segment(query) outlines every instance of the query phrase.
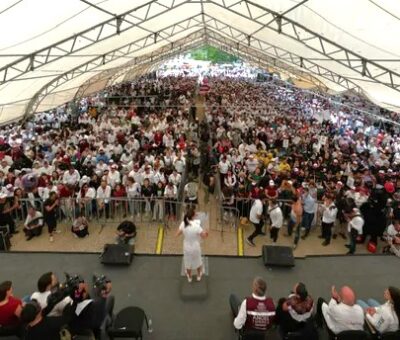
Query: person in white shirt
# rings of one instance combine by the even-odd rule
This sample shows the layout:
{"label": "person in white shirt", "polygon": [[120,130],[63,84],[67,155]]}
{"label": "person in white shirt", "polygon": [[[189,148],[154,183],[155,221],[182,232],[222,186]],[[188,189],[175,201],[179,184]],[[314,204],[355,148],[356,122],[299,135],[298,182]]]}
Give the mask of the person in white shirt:
{"label": "person in white shirt", "polygon": [[136,215],[135,214],[139,215],[140,213],[140,203],[138,199],[140,197],[141,193],[141,187],[140,183],[136,182],[133,177],[128,177],[127,179],[127,183],[125,187],[126,193],[127,194],[129,211],[132,218]]}
{"label": "person in white shirt", "polygon": [[175,170],[173,170],[172,174],[168,177],[168,181],[172,183],[174,183],[172,184],[178,187],[180,185],[181,181],[181,175]]}
{"label": "person in white shirt", "polygon": [[383,252],[387,253],[391,252],[397,256],[400,257],[400,220],[396,219],[394,219],[392,224],[389,225],[384,235],[384,237],[388,244],[384,249]]}
{"label": "person in white shirt", "polygon": [[40,169],[40,174],[44,174],[43,173],[49,176],[51,176],[54,170],[54,167],[49,165],[49,162],[46,160],[43,161],[43,165]]}
{"label": "person in white shirt", "polygon": [[231,173],[233,172],[229,170],[226,175],[224,179],[224,185],[227,187],[234,189],[236,185],[237,181],[235,174]]}
{"label": "person in white shirt", "polygon": [[278,238],[279,231],[281,228],[283,224],[283,216],[282,211],[277,202],[276,199],[271,199],[269,202],[267,211],[271,221],[270,233],[270,237],[273,241],[273,243],[276,243]]}
{"label": "person in white shirt", "polygon": [[51,192],[55,192],[58,193],[58,189],[56,185],[52,185],[54,184],[50,181],[48,181],[46,187],[38,187],[38,193],[43,202],[49,198]]}
{"label": "person in white shirt", "polygon": [[[38,291],[33,293],[30,298],[32,300],[36,300],[39,304],[42,309],[46,308],[48,304],[48,298],[54,288],[58,285],[58,281],[56,277],[52,272],[49,272],[44,274],[39,278],[37,286],[38,286]],[[58,317],[62,315],[64,309],[68,304],[72,304],[72,299],[68,296],[67,296],[53,307],[46,316],[53,317]]]}
{"label": "person in white shirt", "polygon": [[139,165],[137,164],[135,164],[133,170],[130,171],[128,175],[129,177],[133,178],[135,182],[140,184],[141,185],[143,184],[143,180],[144,180],[142,171],[139,169]]}
{"label": "person in white shirt", "polygon": [[363,330],[364,326],[364,313],[362,308],[356,304],[355,292],[349,286],[344,286],[340,289],[340,293],[337,292],[334,285],[331,290],[331,299],[328,304],[322,298],[318,298],[316,320],[318,325],[321,327],[324,319],[330,331],[336,334],[346,331],[353,330]]}
{"label": "person in white shirt", "polygon": [[170,219],[175,220],[176,218],[176,205],[175,201],[177,200],[177,186],[172,183],[173,182],[168,182],[164,190],[164,197],[165,201],[164,202],[165,206],[165,210],[166,216]]}
{"label": "person in white shirt", "polygon": [[42,213],[36,210],[33,205],[28,205],[26,221],[25,221],[23,230],[27,238],[25,239],[28,241],[32,239],[33,237],[40,236],[43,228],[44,222]]}
{"label": "person in white shirt", "polygon": [[355,253],[356,247],[357,237],[363,233],[364,220],[359,209],[357,208],[353,208],[351,212],[347,214],[348,224],[348,231],[350,242],[350,244],[347,244],[346,247],[349,248],[348,255],[351,255]]}
{"label": "person in white shirt", "polygon": [[245,163],[249,173],[254,173],[259,163],[257,159],[256,160],[253,154],[251,154],[248,159],[247,159]]}
{"label": "person in white shirt", "polygon": [[96,194],[97,204],[98,211],[100,216],[104,213],[103,212],[104,210],[107,219],[109,218],[110,206],[111,188],[108,184],[107,186],[107,182],[105,179],[101,180],[101,183],[97,190]]}
{"label": "person in white shirt", "polygon": [[185,166],[185,160],[180,153],[179,153],[177,157],[174,161],[174,169],[180,174],[182,174],[184,170]]}
{"label": "person in white shirt", "polygon": [[251,246],[255,246],[253,240],[256,236],[261,235],[265,235],[262,230],[263,224],[263,209],[264,203],[266,198],[264,192],[261,192],[258,199],[255,199],[250,210],[249,220],[253,223],[255,229],[253,233],[247,238],[246,237],[246,242]]}
{"label": "person in white shirt", "polygon": [[64,184],[72,188],[75,188],[76,185],[78,185],[80,178],[81,177],[78,171],[72,166],[70,166],[68,170],[64,172],[63,179],[63,184]]}
{"label": "person in white shirt", "polygon": [[326,246],[330,244],[332,236],[332,229],[336,220],[336,215],[337,217],[338,210],[333,201],[333,197],[328,194],[327,194],[324,199],[324,203],[321,207],[322,211],[322,233],[321,238],[325,239],[321,245]]}
{"label": "person in white shirt", "polygon": [[357,304],[363,308],[365,312],[366,319],[373,327],[376,330],[381,334],[389,332],[394,332],[399,330],[400,308],[400,289],[391,286],[384,290],[384,299],[387,301],[382,305],[377,301],[373,299],[368,299],[366,303],[362,300],[357,300]]}
{"label": "person in white shirt", "polygon": [[116,169],[118,169],[118,166],[116,164],[112,164],[114,165],[111,165],[110,170],[107,176],[107,183],[112,187],[110,188],[114,188],[117,183],[120,183],[121,179],[120,172]]}
{"label": "person in white shirt", "polygon": [[224,155],[220,161],[218,165],[219,173],[220,171],[221,176],[225,176],[228,172],[229,168],[230,170],[231,164],[227,161],[227,157]]}

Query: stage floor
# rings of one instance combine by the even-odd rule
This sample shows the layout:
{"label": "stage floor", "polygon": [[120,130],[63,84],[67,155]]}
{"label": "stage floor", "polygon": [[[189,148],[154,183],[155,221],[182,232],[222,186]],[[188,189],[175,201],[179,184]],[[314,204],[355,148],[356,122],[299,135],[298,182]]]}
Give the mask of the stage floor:
{"label": "stage floor", "polygon": [[203,300],[184,301],[181,296],[182,279],[180,276],[181,256],[150,256],[140,255],[135,257],[130,267],[104,267],[100,263],[98,254],[51,253],[0,253],[1,280],[12,280],[15,295],[20,297],[35,291],[37,278],[46,271],[54,271],[61,280],[64,272],[81,274],[90,279],[92,274],[105,274],[113,280],[113,291],[116,297],[116,311],[130,305],[136,305],[145,309],[152,319],[154,332],[145,336],[146,339],[169,340],[221,340],[236,339],[228,304],[229,294],[233,292],[242,297],[250,293],[252,279],[259,274],[267,280],[269,294],[275,301],[289,293],[295,282],[301,281],[306,284],[311,295],[316,299],[320,296],[328,298],[331,286],[351,285],[355,290],[359,298],[366,299],[371,297],[382,301],[383,290],[389,285],[397,285],[400,274],[399,259],[393,256],[366,256],[362,255],[350,257],[341,256],[308,257],[304,259],[296,259],[296,266],[291,269],[270,269],[264,267],[260,258],[236,257],[209,257],[209,271],[210,275],[207,279],[207,298]]}

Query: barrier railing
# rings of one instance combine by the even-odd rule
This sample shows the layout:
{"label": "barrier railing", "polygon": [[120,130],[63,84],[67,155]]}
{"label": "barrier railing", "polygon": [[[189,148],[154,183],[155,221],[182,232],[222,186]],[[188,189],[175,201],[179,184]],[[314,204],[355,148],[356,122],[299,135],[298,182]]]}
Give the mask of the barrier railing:
{"label": "barrier railing", "polygon": [[[168,228],[172,226],[176,226],[182,221],[182,217],[186,207],[190,203],[185,203],[176,199],[171,199],[152,197],[140,197],[130,198],[125,197],[121,198],[97,199],[89,199],[63,198],[59,200],[56,210],[57,221],[61,223],[71,223],[79,216],[85,216],[89,221],[94,221],[104,228],[107,224],[118,223],[128,219],[139,225],[163,225]],[[24,223],[27,217],[28,206],[33,206],[38,211],[45,215],[43,203],[41,199],[36,198],[34,199],[21,199],[19,203],[19,208],[15,209],[12,213],[13,218],[20,223]]]}

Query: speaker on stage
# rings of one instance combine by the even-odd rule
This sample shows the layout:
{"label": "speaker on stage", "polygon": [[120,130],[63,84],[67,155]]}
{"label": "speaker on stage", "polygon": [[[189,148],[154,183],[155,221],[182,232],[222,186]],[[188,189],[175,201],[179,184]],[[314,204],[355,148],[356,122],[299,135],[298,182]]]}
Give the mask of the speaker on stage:
{"label": "speaker on stage", "polygon": [[108,265],[127,265],[131,264],[132,258],[133,258],[132,247],[127,244],[105,244],[103,252],[101,256],[101,263]]}
{"label": "speaker on stage", "polygon": [[279,246],[262,246],[262,258],[265,266],[293,267],[295,265],[294,260],[293,252],[291,247]]}

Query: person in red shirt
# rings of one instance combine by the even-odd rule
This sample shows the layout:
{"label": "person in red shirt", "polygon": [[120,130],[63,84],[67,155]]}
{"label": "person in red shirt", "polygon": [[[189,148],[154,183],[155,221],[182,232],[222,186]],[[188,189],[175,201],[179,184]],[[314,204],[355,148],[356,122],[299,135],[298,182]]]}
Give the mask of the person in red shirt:
{"label": "person in red shirt", "polygon": [[18,299],[13,296],[12,283],[11,281],[5,281],[0,284],[0,326],[11,330],[11,329],[15,328],[15,329],[19,326],[20,322],[19,318],[21,313],[22,307],[22,300]]}

